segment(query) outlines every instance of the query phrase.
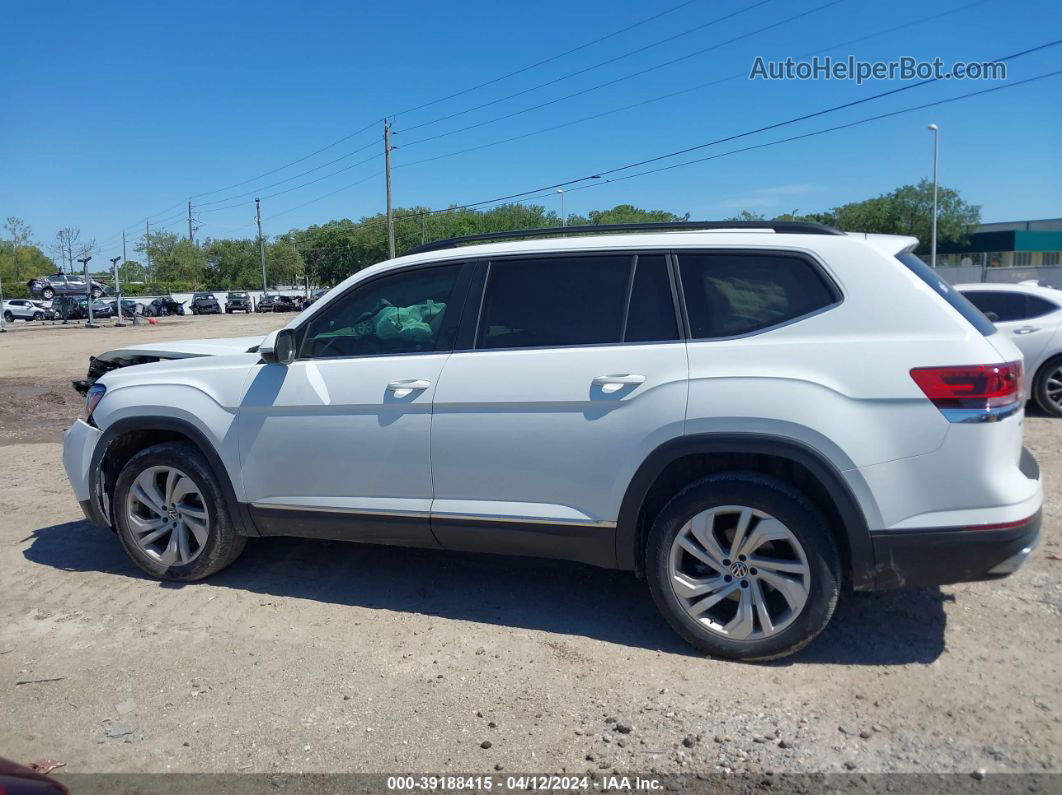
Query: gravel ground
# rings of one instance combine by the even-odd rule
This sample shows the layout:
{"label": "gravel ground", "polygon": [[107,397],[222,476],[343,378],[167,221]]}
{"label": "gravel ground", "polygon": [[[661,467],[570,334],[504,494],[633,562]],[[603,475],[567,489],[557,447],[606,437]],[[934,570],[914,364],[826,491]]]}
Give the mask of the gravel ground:
{"label": "gravel ground", "polygon": [[251,334],[281,325],[287,316],[178,318],[135,329],[30,329],[0,336],[0,584],[0,755],[25,762],[46,756],[66,763],[57,773],[78,772],[612,772],[1062,772],[1062,495],[1062,421],[1034,415],[1027,420],[1027,443],[1041,462],[1047,488],[1043,541],[1023,570],[1005,581],[843,597],[829,629],[798,656],[772,664],[746,665],[706,659],[682,644],[655,612],[644,584],[629,575],[558,562],[283,539],[254,540],[238,563],[209,581],[188,586],[146,580],[128,561],[111,533],[85,524],[61,471],[60,436],[79,404],[68,382],[83,375],[88,355],[131,340]]}

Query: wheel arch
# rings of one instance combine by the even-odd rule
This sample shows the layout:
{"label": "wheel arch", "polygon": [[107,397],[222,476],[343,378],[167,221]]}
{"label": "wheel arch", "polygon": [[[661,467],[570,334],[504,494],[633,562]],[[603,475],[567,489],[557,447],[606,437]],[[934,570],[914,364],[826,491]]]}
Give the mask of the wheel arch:
{"label": "wheel arch", "polygon": [[675,493],[687,484],[712,473],[738,469],[769,474],[791,483],[808,495],[831,521],[841,552],[846,576],[856,590],[873,587],[875,563],[867,519],[851,488],[838,468],[820,453],[802,442],[774,435],[751,433],[705,433],[676,438],[662,444],[645,459],[631,480],[621,504],[616,531],[616,560],[619,568],[642,573],[647,532],[652,518]]}
{"label": "wheel arch", "polygon": [[118,474],[133,455],[148,447],[165,442],[180,441],[189,443],[201,453],[221,486],[228,511],[237,530],[241,535],[254,536],[260,535],[246,506],[238,500],[227,470],[221,458],[202,430],[187,420],[171,417],[152,416],[148,417],[129,417],[117,420],[106,428],[94,450],[90,467],[90,494],[96,495],[104,514],[105,524],[113,526],[110,510]]}

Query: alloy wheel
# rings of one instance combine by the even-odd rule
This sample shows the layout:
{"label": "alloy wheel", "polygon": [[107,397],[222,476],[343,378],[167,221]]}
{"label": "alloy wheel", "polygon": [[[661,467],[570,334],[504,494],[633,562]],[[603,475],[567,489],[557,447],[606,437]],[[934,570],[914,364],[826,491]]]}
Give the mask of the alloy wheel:
{"label": "alloy wheel", "polygon": [[1045,381],[1044,388],[1047,400],[1056,406],[1062,408],[1062,366],[1054,369],[1047,377]]}
{"label": "alloy wheel", "polygon": [[790,529],[771,515],[747,506],[729,505],[708,509],[695,515],[681,527],[671,546],[668,573],[673,592],[686,614],[709,631],[731,640],[757,640],[771,637],[785,630],[801,613],[808,599],[811,580],[811,572],[803,547]]}
{"label": "alloy wheel", "polygon": [[210,519],[202,493],[193,480],[179,469],[167,466],[152,466],[141,472],[130,487],[125,508],[128,525],[135,543],[152,560],[166,567],[191,563],[201,554],[209,537]]}

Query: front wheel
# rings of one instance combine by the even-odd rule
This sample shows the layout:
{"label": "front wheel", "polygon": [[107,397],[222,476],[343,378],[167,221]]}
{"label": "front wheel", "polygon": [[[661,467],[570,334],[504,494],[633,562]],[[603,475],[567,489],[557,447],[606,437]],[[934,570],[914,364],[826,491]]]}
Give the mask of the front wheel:
{"label": "front wheel", "polygon": [[34,321],[42,321],[46,318],[43,313],[38,311],[34,313],[33,318]]}
{"label": "front wheel", "polygon": [[160,579],[186,581],[202,579],[228,566],[241,554],[247,539],[237,533],[227,509],[220,484],[202,454],[188,443],[168,442],[146,448],[132,457],[121,472],[116,483],[113,514],[121,543],[134,563],[149,575]]}
{"label": "front wheel", "polygon": [[1034,379],[1032,390],[1032,394],[1038,406],[1049,415],[1056,417],[1062,417],[1062,356],[1051,359],[1041,366]]}
{"label": "front wheel", "polygon": [[47,287],[42,290],[41,294],[43,299],[48,300],[52,300],[55,295],[53,288]]}
{"label": "front wheel", "polygon": [[646,573],[653,599],[671,626],[690,644],[714,656],[742,660],[766,660],[792,654],[814,639],[827,625],[838,599],[841,579],[840,559],[834,537],[826,518],[804,495],[780,480],[757,473],[736,472],[711,475],[684,488],[664,507],[652,525],[646,545]]}
{"label": "front wheel", "polygon": [[90,294],[93,299],[99,298],[102,293],[101,288],[92,288]]}

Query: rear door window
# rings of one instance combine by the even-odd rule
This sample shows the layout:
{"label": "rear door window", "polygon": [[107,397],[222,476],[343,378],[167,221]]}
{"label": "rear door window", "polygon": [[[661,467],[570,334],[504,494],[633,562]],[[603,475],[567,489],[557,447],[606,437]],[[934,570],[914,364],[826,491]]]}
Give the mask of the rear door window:
{"label": "rear door window", "polygon": [[1024,320],[1027,316],[1026,294],[1014,292],[972,290],[962,293],[967,299],[991,320],[998,322],[1006,322]]}
{"label": "rear door window", "polygon": [[682,285],[692,339],[715,339],[739,336],[764,330],[816,312],[840,302],[839,292],[810,261],[795,255],[764,253],[720,253],[682,254],[678,256]]}

